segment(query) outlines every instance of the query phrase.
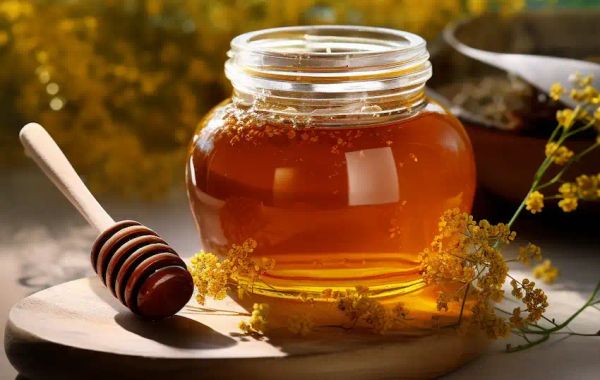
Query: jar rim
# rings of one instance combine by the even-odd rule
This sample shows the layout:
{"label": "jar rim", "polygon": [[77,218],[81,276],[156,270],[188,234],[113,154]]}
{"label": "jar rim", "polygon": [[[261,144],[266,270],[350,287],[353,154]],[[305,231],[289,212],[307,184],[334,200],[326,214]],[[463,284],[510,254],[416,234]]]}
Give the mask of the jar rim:
{"label": "jar rim", "polygon": [[379,27],[338,25],[311,25],[274,28],[250,32],[234,37],[225,67],[225,74],[232,84],[238,98],[247,100],[257,96],[266,97],[296,109],[295,101],[304,110],[300,113],[311,113],[317,108],[320,113],[347,114],[349,109],[354,113],[362,113],[356,110],[357,101],[372,111],[373,105],[368,98],[376,97],[382,113],[400,111],[413,107],[424,101],[423,91],[425,82],[431,77],[431,66],[425,40],[416,34],[403,31]]}
{"label": "jar rim", "polygon": [[[427,42],[421,37],[412,33],[389,28],[366,26],[342,25],[309,25],[271,28],[244,33],[234,38],[231,42],[231,53],[244,51],[272,55],[320,57],[330,57],[338,55],[363,57],[367,55],[380,55],[384,53],[399,53],[424,48]],[[333,44],[335,48],[345,47],[349,50],[327,50],[325,44]],[[290,43],[303,48],[290,51]],[[286,45],[281,43],[288,43],[288,49],[282,50]],[[314,48],[325,48],[322,52]],[[308,47],[312,42],[312,49]]]}

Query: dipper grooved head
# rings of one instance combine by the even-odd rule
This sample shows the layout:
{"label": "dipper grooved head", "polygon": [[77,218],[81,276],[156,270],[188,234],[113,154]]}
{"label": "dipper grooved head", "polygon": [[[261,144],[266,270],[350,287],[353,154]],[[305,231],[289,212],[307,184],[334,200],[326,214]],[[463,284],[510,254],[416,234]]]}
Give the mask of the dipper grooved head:
{"label": "dipper grooved head", "polygon": [[92,266],[105,286],[126,306],[134,313],[149,319],[160,319],[174,315],[187,303],[193,292],[193,281],[183,261],[170,246],[153,231],[137,222],[130,220],[116,222],[99,235],[94,243],[91,253]]}

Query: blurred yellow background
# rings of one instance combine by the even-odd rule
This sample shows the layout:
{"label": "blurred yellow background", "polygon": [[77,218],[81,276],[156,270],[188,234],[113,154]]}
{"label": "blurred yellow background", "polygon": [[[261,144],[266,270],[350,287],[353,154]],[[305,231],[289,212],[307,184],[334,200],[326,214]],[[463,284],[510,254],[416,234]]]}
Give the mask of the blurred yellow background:
{"label": "blurred yellow background", "polygon": [[[128,197],[157,198],[164,194],[183,178],[183,157],[187,144],[198,121],[205,112],[228,95],[230,90],[223,74],[223,65],[231,38],[243,32],[270,27],[303,24],[356,24],[392,27],[417,33],[432,40],[451,19],[492,11],[508,14],[530,7],[557,6],[557,1],[493,0],[379,0],[375,1],[343,0],[313,1],[216,0],[212,1],[184,0],[142,0],[36,1],[4,0],[0,5],[0,166],[14,168],[25,160],[17,139],[18,129],[28,121],[39,121],[51,132],[95,193],[108,192]],[[576,5],[587,5],[585,1],[575,1]]]}

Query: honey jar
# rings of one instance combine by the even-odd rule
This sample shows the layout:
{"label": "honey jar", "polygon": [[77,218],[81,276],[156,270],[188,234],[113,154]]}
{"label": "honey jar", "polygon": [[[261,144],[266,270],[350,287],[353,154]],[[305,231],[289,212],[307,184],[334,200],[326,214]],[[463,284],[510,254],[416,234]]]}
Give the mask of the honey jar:
{"label": "honey jar", "polygon": [[370,296],[388,302],[401,302],[424,320],[435,314],[437,291],[422,284],[418,254],[428,246],[437,231],[439,217],[446,209],[455,208],[470,212],[475,186],[475,171],[471,145],[461,123],[444,109],[425,96],[425,83],[433,75],[425,41],[417,35],[391,29],[348,26],[302,26],[270,29],[243,34],[232,40],[224,72],[234,88],[231,98],[218,105],[200,122],[189,151],[186,173],[189,201],[205,250],[224,255],[231,246],[252,239],[257,245],[252,253],[254,260],[274,260],[274,267],[252,282],[250,298],[286,301],[301,299],[322,300],[324,292],[352,289],[358,286],[367,288]]}

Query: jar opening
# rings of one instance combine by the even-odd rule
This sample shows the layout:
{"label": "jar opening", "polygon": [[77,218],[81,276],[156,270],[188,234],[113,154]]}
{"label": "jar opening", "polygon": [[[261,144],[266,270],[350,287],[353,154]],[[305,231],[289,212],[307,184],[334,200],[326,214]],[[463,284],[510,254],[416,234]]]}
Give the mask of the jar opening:
{"label": "jar opening", "polygon": [[424,102],[424,84],[431,76],[431,67],[425,41],[419,36],[406,32],[383,28],[355,26],[298,26],[263,30],[244,34],[233,39],[224,71],[234,87],[234,98],[243,103],[253,103],[258,98],[262,103],[271,105],[270,113],[287,109],[291,113],[329,115],[345,115],[403,112]]}

